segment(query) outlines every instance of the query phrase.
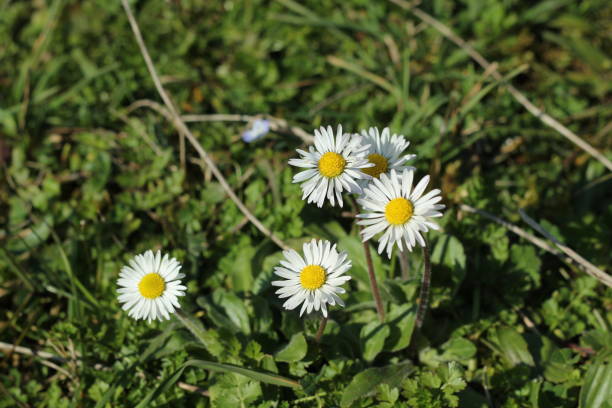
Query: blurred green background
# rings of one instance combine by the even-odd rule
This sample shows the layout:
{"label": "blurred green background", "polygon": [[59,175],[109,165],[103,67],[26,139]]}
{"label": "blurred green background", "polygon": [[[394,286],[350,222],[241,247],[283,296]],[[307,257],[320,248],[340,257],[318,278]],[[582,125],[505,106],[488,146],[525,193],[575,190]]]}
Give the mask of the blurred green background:
{"label": "blurred green background", "polygon": [[[346,131],[385,125],[409,138],[419,175],[432,174],[432,188],[441,188],[447,209],[440,232],[429,234],[434,261],[431,309],[423,330],[407,345],[422,266],[419,251],[409,255],[411,279],[401,279],[397,260],[374,257],[390,319],[377,324],[356,229],[338,208],[306,206],[287,162],[304,143],[292,134],[274,132],[248,145],[239,138],[247,123],[195,122],[188,125],[249,209],[275,234],[294,247],[313,237],[332,239],[349,252],[355,266],[345,309],[335,309],[320,348],[309,342],[318,320],[283,311],[269,284],[280,249],[248,222],[188,144],[183,162],[177,132],[165,118],[150,108],[130,106],[141,100],[160,101],[118,0],[0,1],[0,6],[0,343],[0,407],[130,407],[150,400],[148,406],[374,407],[611,407],[612,296],[603,284],[488,219],[459,209],[462,204],[485,210],[538,236],[519,216],[520,208],[592,263],[609,271],[612,258],[612,178],[604,166],[521,107],[502,85],[473,62],[466,53],[409,12],[388,1],[205,1],[201,0],[131,1],[132,7],[162,80],[182,113],[270,114],[311,132],[320,125],[342,124]],[[612,6],[609,1],[434,0],[418,5],[475,47],[533,102],[611,159]],[[148,324],[128,319],[115,298],[119,267],[146,249],[162,249],[182,261],[189,293],[181,302],[200,332],[199,342],[176,321]],[[293,389],[260,383],[239,375],[187,368],[180,378],[170,377],[186,360],[197,357],[280,374],[301,382],[301,388]],[[53,358],[27,356],[12,346],[52,353]]]}

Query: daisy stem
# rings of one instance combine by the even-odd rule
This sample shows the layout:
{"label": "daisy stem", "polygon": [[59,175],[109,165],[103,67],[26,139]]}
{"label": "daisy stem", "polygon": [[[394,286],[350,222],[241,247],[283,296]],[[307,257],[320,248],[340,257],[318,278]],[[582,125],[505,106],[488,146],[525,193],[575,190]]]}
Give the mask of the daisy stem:
{"label": "daisy stem", "polygon": [[403,280],[407,280],[410,278],[410,274],[407,251],[399,251],[398,255],[399,255],[400,266]]}
{"label": "daisy stem", "polygon": [[[377,284],[375,272],[371,255],[370,248],[368,241],[363,242],[364,251],[368,272],[368,274],[377,311],[380,321],[383,322],[385,318],[385,312],[381,298],[379,289]],[[356,214],[359,212],[359,207],[357,202],[354,197],[351,196],[351,199],[354,205]],[[360,229],[364,230],[364,227],[360,225]]]}
{"label": "daisy stem", "polygon": [[385,318],[385,313],[377,283],[373,264],[370,251],[370,247],[367,241],[363,242],[366,261],[368,270],[368,274],[372,290],[373,295],[375,300],[376,307],[381,323]]}
{"label": "daisy stem", "polygon": [[425,315],[427,311],[429,302],[429,296],[431,280],[431,265],[429,249],[426,242],[423,248],[424,271],[423,273],[420,293],[419,298],[419,302],[416,319],[416,327],[420,329],[423,324]]}
{"label": "daisy stem", "polygon": [[325,329],[328,319],[327,317],[323,317],[320,322],[320,324],[317,332],[315,337],[315,341],[317,344],[320,343],[321,339]]}

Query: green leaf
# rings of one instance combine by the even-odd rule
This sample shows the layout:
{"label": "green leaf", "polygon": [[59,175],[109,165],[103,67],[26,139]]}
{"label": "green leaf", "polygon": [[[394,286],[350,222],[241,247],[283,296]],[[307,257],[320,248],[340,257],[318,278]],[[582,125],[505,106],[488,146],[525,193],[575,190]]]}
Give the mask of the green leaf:
{"label": "green leaf", "polygon": [[563,382],[570,379],[574,370],[572,364],[576,361],[572,359],[572,352],[567,349],[559,349],[552,341],[545,337],[542,338],[543,344],[541,351],[541,363],[544,368],[544,377],[549,381],[557,383]]}
{"label": "green leaf", "polygon": [[437,241],[431,256],[432,263],[442,264],[447,266],[450,268],[458,268],[465,269],[466,263],[466,257],[463,246],[458,239],[450,235],[444,235]]}
{"label": "green leaf", "polygon": [[608,361],[600,360],[592,364],[587,371],[585,375],[583,387],[581,389],[579,399],[579,408],[589,408],[610,407],[610,401],[612,401],[612,364]]}
{"label": "green leaf", "polygon": [[514,366],[522,363],[530,366],[534,366],[533,358],[528,349],[528,345],[522,336],[515,330],[509,327],[497,328],[497,339],[500,349],[504,356],[511,366]]}
{"label": "green leaf", "polygon": [[382,350],[385,343],[385,339],[390,335],[390,327],[385,323],[381,323],[377,321],[372,321],[363,327],[360,334],[361,345],[364,359],[371,362]]}
{"label": "green leaf", "polygon": [[[338,249],[347,251],[352,262],[352,267],[348,273],[353,276],[363,284],[369,286],[369,281],[363,243],[355,236],[345,236],[338,241]],[[372,247],[370,251],[374,268],[378,281],[384,281],[384,267],[380,257]]]}
{"label": "green leaf", "polygon": [[589,347],[596,351],[612,351],[612,332],[607,331],[603,330],[593,330],[588,332],[584,333],[580,341],[585,347]]}
{"label": "green leaf", "polygon": [[232,289],[239,292],[251,291],[253,286],[253,279],[252,260],[256,254],[256,249],[248,244],[248,240],[244,240],[244,242],[240,242],[236,247],[236,250],[224,257],[219,265],[221,270],[230,277],[232,285]]}
{"label": "green leaf", "polygon": [[260,383],[256,381],[249,380],[243,376],[232,374],[224,374],[218,378],[216,383],[209,388],[212,407],[248,407],[262,394]]}
{"label": "green leaf", "polygon": [[179,320],[194,336],[206,349],[210,354],[216,357],[220,357],[224,350],[223,344],[220,341],[218,333],[214,331],[205,329],[200,321],[187,313],[186,311],[182,310],[176,313],[176,315]]}
{"label": "green leaf", "polygon": [[287,362],[294,362],[301,361],[306,355],[308,350],[307,343],[302,333],[297,333],[292,336],[288,344],[283,348],[276,353],[275,358],[276,361]]}
{"label": "green leaf", "polygon": [[403,349],[409,345],[413,332],[416,315],[416,306],[407,304],[399,306],[395,305],[391,305],[391,310],[387,317],[387,325],[390,330],[385,342],[384,346],[384,350],[394,352]]}
{"label": "green leaf", "polygon": [[539,273],[541,265],[541,261],[538,256],[534,247],[533,246],[513,244],[511,248],[511,260],[517,270],[528,275],[538,286],[540,281],[540,275]]}
{"label": "green leaf", "polygon": [[421,350],[419,356],[420,361],[426,364],[437,368],[441,363],[457,361],[466,364],[475,355],[477,350],[473,343],[464,338],[454,338],[441,345],[442,353],[439,353],[436,349],[428,347]]}
{"label": "green leaf", "polygon": [[48,215],[31,226],[20,231],[14,234],[12,238],[10,238],[5,248],[11,252],[20,252],[34,249],[46,241],[51,234],[51,229],[54,225],[54,221],[52,215]]}
{"label": "green leaf", "polygon": [[172,323],[167,325],[163,332],[151,339],[148,345],[144,351],[139,355],[139,361],[143,362],[153,355],[158,351],[161,350],[168,339],[174,332],[176,329],[176,323]]}
{"label": "green leaf", "polygon": [[227,292],[218,290],[213,293],[213,301],[224,309],[226,316],[239,328],[242,333],[250,334],[249,316],[243,300],[239,298],[232,292]]}
{"label": "green leaf", "polygon": [[342,395],[341,402],[341,407],[349,407],[354,402],[376,392],[376,387],[381,384],[386,384],[391,388],[398,387],[404,378],[414,371],[413,364],[409,362],[399,363],[383,367],[370,368],[356,375],[344,391]]}
{"label": "green leaf", "polygon": [[458,363],[454,361],[450,361],[445,365],[441,365],[436,371],[439,376],[444,384],[441,388],[446,391],[456,392],[464,389],[467,385],[467,384],[464,378],[464,373],[462,367]]}
{"label": "green leaf", "polygon": [[477,350],[472,342],[464,338],[453,338],[448,341],[440,347],[444,350],[440,358],[444,361],[465,361],[475,356]]}
{"label": "green leaf", "polygon": [[440,264],[449,268],[451,272],[450,280],[452,279],[454,292],[456,292],[460,284],[465,277],[466,257],[463,246],[458,239],[450,235],[444,235],[436,241],[431,257],[432,262],[435,264]]}

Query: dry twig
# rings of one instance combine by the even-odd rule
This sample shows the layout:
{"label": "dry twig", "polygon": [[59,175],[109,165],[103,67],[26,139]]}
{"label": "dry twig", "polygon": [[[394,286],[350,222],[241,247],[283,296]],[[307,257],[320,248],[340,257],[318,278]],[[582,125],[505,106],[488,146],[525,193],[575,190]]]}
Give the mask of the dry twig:
{"label": "dry twig", "polygon": [[[314,136],[299,127],[290,125],[283,119],[266,115],[220,114],[192,114],[188,115],[182,115],[181,118],[185,123],[194,122],[251,122],[257,119],[267,119],[270,123],[270,128],[272,131],[291,134],[299,138],[306,143],[311,144],[314,142]],[[174,119],[172,115],[165,107],[154,101],[144,99],[134,102],[127,109],[127,113],[142,107],[146,107],[156,111],[172,123]]]}
{"label": "dry twig", "polygon": [[[595,277],[608,286],[612,286],[612,279],[604,272],[598,269],[583,258],[574,252],[574,254],[581,258],[586,263],[580,262],[557,245],[558,249],[550,245],[546,242],[534,236],[517,226],[499,218],[485,211],[477,209],[465,204],[461,204],[459,208],[465,211],[478,214],[495,222],[503,226],[517,235],[529,241],[540,248],[560,258],[565,263],[569,265],[574,265],[590,275]],[[592,269],[590,271],[587,264],[599,272],[594,273]],[[554,239],[548,238],[555,243]],[[573,252],[570,248],[564,247],[568,249]],[[519,210],[523,216],[522,211]]]}
{"label": "dry twig", "polygon": [[122,4],[139,47],[155,86],[166,107],[171,117],[173,124],[178,131],[186,137],[201,157],[232,201],[236,204],[243,214],[266,236],[283,249],[288,249],[289,247],[277,237],[255,217],[234,192],[219,169],[183,121],[170,97],[163,86],[160,80],[141,34],[140,29],[133,15],[127,0],[121,0]]}
{"label": "dry twig", "polygon": [[[528,111],[548,126],[555,130],[602,163],[608,170],[612,171],[612,162],[597,150],[555,119],[536,106],[523,95],[519,90],[509,83],[504,83],[506,88],[514,98]],[[409,11],[422,21],[435,29],[451,41],[461,48],[484,69],[489,69],[492,64],[470,45],[464,40],[452,32],[452,30],[442,23],[425,12],[404,0],[389,0],[405,10]],[[502,76],[497,69],[492,71],[492,76],[497,80],[502,80]]]}
{"label": "dry twig", "polygon": [[597,279],[609,287],[612,287],[612,277],[605,272],[598,268],[566,245],[562,243],[535,221],[526,214],[523,210],[519,210],[519,213],[525,222],[526,222],[537,231],[555,244],[555,246],[561,250],[565,254],[579,264],[586,273]]}
{"label": "dry twig", "polygon": [[[71,374],[57,364],[69,363],[69,360],[45,351],[37,351],[26,347],[0,342],[0,351],[7,353],[15,352],[19,354],[27,355],[37,357],[40,359],[40,363],[49,367],[71,378],[73,378]],[[194,385],[179,381],[175,384],[180,388],[189,392],[197,393],[203,396],[209,397],[210,395],[208,391]],[[93,367],[97,370],[107,370],[110,368],[98,363]],[[78,359],[78,356],[74,355],[73,358]],[[75,360],[80,363],[80,360]]]}

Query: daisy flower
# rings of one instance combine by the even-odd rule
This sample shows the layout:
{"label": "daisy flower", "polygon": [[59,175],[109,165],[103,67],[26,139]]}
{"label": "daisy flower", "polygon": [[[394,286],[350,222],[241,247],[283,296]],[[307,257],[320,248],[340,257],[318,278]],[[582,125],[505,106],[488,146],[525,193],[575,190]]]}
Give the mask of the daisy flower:
{"label": "daisy flower", "polygon": [[373,166],[364,156],[369,146],[361,144],[361,136],[355,135],[343,134],[339,124],[335,138],[331,126],[315,130],[314,145],[310,147],[308,152],[297,148],[297,152],[303,157],[289,160],[290,165],[307,169],[296,174],[293,179],[294,184],[302,182],[303,199],[308,198],[308,203],[315,202],[318,207],[322,207],[326,196],[333,207],[336,201],[343,207],[342,192],[362,194],[362,190],[355,180],[370,178],[360,170]]}
{"label": "daisy flower", "polygon": [[160,320],[167,319],[175,312],[175,308],[180,308],[177,297],[184,296],[186,288],[180,281],[185,275],[180,273],[181,265],[176,259],[170,258],[167,254],[162,257],[159,251],[154,253],[150,250],[143,254],[138,255],[129,262],[129,266],[124,266],[121,270],[117,283],[120,287],[118,299],[124,310],[128,311],[128,315],[136,319],[145,319],[149,322],[156,319]]}
{"label": "daisy flower", "polygon": [[441,210],[446,207],[442,204],[436,204],[441,200],[440,189],[435,189],[423,195],[430,178],[429,176],[423,177],[413,189],[414,170],[405,170],[399,175],[392,169],[389,176],[383,173],[379,179],[374,179],[364,190],[364,195],[358,201],[365,212],[356,216],[362,220],[357,223],[366,227],[361,232],[363,241],[367,241],[377,234],[384,231],[379,240],[378,254],[386,247],[387,254],[390,258],[395,243],[402,252],[404,244],[407,250],[411,250],[417,243],[425,247],[425,241],[421,234],[431,229],[438,230],[439,226],[429,219],[442,216]]}
{"label": "daisy flower", "polygon": [[336,244],[332,245],[329,241],[313,240],[309,243],[304,243],[303,248],[304,258],[292,249],[284,251],[283,254],[286,260],[280,261],[281,266],[275,268],[274,273],[285,280],[274,281],[270,284],[281,287],[276,292],[280,298],[288,298],[283,305],[285,309],[292,310],[301,304],[300,317],[305,312],[310,313],[313,309],[322,313],[327,318],[327,309],[326,304],[333,305],[337,304],[344,307],[344,303],[338,295],[346,292],[340,286],[352,278],[343,274],[351,268],[351,261],[347,259],[347,253],[343,251],[339,253],[336,249]]}
{"label": "daisy flower", "polygon": [[412,167],[403,165],[408,161],[416,157],[416,155],[412,154],[403,155],[404,151],[409,147],[410,142],[405,139],[403,135],[391,134],[389,128],[385,127],[381,134],[377,127],[371,127],[366,131],[365,129],[361,131],[362,138],[362,144],[371,146],[367,152],[367,160],[375,166],[363,169],[362,171],[373,178],[379,178],[381,174],[390,172],[392,169],[400,172],[406,169],[415,169]]}

